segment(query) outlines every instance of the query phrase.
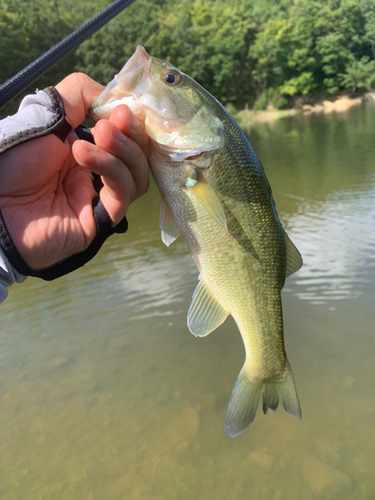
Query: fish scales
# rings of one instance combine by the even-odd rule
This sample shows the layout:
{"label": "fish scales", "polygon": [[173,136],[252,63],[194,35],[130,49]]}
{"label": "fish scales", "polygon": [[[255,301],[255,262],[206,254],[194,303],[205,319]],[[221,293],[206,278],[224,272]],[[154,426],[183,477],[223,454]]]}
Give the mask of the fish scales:
{"label": "fish scales", "polygon": [[[149,159],[152,172],[162,196],[161,224],[163,241],[169,244],[181,233],[200,272],[199,282],[188,315],[188,326],[195,336],[205,336],[222,323],[229,314],[233,316],[242,336],[246,355],[245,362],[234,387],[225,418],[225,430],[228,436],[233,437],[243,433],[254,419],[260,398],[263,397],[263,411],[275,410],[280,399],[286,411],[301,419],[301,414],[293,376],[284,346],[281,292],[286,276],[300,267],[302,262],[298,252],[285,233],[278,218],[270,187],[261,164],[237,123],[216,100],[195,82],[168,63],[149,56],[143,48],[139,48],[121,72],[128,81],[136,81],[135,88],[125,87],[116,90],[116,96],[125,96],[123,100],[116,97],[115,102],[127,102],[137,115],[145,117],[146,129],[153,140]],[[107,101],[113,107],[113,96],[108,98],[108,91],[104,91],[104,98],[93,104],[93,115],[101,117]],[[179,79],[174,95],[170,91],[174,84],[173,78]],[[137,71],[136,77],[126,74]]]}
{"label": "fish scales", "polygon": [[[225,145],[214,157],[205,179],[222,198],[228,225],[228,232],[222,229],[192,195],[184,195],[186,182],[191,175],[188,167],[184,173],[176,170],[174,163],[167,164],[161,155],[152,162],[154,175],[161,191],[172,211],[201,274],[201,280],[205,281],[234,318],[242,334],[248,359],[255,372],[261,373],[263,378],[283,377],[285,370],[280,292],[285,280],[285,246],[281,228],[276,221],[270,198],[271,194],[268,185],[264,183],[263,168],[234,121],[226,119],[224,123]],[[256,234],[251,253],[245,248],[250,244],[245,234]],[[272,341],[268,342],[269,332],[275,332]],[[229,179],[227,173],[228,168],[234,172]],[[162,180],[169,179],[169,183]]]}

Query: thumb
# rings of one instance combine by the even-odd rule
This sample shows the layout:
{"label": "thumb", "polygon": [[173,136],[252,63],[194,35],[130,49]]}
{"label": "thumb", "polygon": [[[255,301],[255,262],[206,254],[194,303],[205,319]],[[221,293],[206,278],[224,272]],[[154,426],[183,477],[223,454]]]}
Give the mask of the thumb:
{"label": "thumb", "polygon": [[83,73],[72,73],[54,87],[59,93],[63,100],[67,120],[73,128],[75,128],[82,123],[90,106],[96,98],[102,91],[105,87],[100,84]]}

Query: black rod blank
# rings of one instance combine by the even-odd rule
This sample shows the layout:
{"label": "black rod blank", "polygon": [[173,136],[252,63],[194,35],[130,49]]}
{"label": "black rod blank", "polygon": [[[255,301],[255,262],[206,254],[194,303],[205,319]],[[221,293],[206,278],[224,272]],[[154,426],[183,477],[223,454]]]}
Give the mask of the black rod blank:
{"label": "black rod blank", "polygon": [[114,2],[55,45],[50,49],[0,86],[0,107],[25,89],[29,85],[66,55],[74,49],[90,36],[103,26],[124,9],[131,4],[134,0],[115,0]]}

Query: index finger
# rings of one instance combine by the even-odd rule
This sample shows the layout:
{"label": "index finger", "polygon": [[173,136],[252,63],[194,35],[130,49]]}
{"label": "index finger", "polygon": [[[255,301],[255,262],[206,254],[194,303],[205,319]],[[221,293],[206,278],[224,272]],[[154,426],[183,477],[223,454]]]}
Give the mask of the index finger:
{"label": "index finger", "polygon": [[55,87],[63,99],[65,110],[67,120],[73,129],[82,123],[89,108],[98,95],[103,91],[104,87],[100,84],[83,73],[72,73],[59,83]]}

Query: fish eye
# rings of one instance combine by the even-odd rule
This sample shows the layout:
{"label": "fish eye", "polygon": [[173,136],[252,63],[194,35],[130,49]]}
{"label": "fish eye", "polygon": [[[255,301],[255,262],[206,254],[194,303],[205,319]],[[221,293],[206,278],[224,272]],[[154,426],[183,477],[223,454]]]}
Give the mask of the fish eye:
{"label": "fish eye", "polygon": [[163,76],[163,80],[169,85],[175,86],[179,84],[182,80],[182,78],[180,74],[176,72],[172,72],[170,71]]}

